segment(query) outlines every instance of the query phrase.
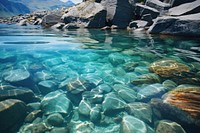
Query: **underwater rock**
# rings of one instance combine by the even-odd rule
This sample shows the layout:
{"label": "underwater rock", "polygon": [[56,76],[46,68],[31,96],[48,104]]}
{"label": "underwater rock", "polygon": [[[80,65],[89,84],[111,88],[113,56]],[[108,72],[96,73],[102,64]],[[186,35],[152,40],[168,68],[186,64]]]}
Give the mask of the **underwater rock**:
{"label": "underwater rock", "polygon": [[103,83],[103,79],[99,76],[96,74],[82,74],[81,77],[86,79],[90,82],[96,85],[97,86]]}
{"label": "underwater rock", "polygon": [[17,99],[22,101],[26,103],[29,103],[35,100],[35,97],[33,91],[29,89],[25,88],[19,88],[17,89],[5,90],[1,90],[0,93],[0,100],[11,99]]}
{"label": "underwater rock", "polygon": [[0,132],[14,132],[15,128],[21,124],[22,124],[24,119],[26,116],[26,107],[25,103],[19,100],[9,99],[7,100],[1,101],[0,104],[0,119],[1,117],[0,124]]}
{"label": "underwater rock", "polygon": [[113,87],[113,88],[116,92],[120,98],[121,98],[125,101],[129,103],[132,102],[134,102],[137,98],[137,93],[132,89],[127,86],[120,84],[115,84]]}
{"label": "underwater rock", "polygon": [[93,107],[90,112],[90,120],[93,122],[99,122],[101,119],[101,111],[99,107]]}
{"label": "underwater rock", "polygon": [[81,100],[80,105],[79,103],[78,109],[79,113],[83,115],[88,116],[90,115],[91,108],[92,108],[90,103],[85,100]]}
{"label": "underwater rock", "polygon": [[112,87],[110,85],[106,84],[101,84],[94,89],[96,89],[100,91],[103,91],[101,92],[105,94],[111,92],[112,91]]}
{"label": "underwater rock", "polygon": [[38,63],[34,63],[30,65],[29,66],[28,71],[29,69],[30,73],[35,73],[36,72],[41,71],[45,68],[44,67],[42,64]]}
{"label": "underwater rock", "polygon": [[177,123],[172,121],[166,120],[162,120],[160,121],[159,121],[158,125],[157,125],[155,133],[162,133],[160,132],[165,133],[186,133],[184,129]]}
{"label": "underwater rock", "polygon": [[123,68],[126,72],[130,72],[134,71],[135,67],[137,67],[139,65],[138,62],[127,62],[129,63],[125,63],[123,66]]}
{"label": "underwater rock", "polygon": [[71,102],[62,91],[58,90],[58,91],[51,92],[46,95],[42,100],[41,103],[41,107],[42,109],[46,115],[54,113],[61,113],[67,115],[71,112],[72,108]]}
{"label": "underwater rock", "polygon": [[52,130],[53,127],[51,127],[47,126],[47,124],[43,122],[40,123],[28,124],[21,127],[19,132],[22,133],[44,133],[44,132]]}
{"label": "underwater rock", "polygon": [[148,67],[144,66],[137,66],[134,71],[135,73],[140,74],[145,74],[149,73],[149,71]]}
{"label": "underwater rock", "polygon": [[0,63],[14,62],[16,61],[17,57],[14,55],[7,53],[3,52],[2,54],[1,52],[0,59]]}
{"label": "underwater rock", "polygon": [[128,113],[128,114],[132,115],[137,118],[147,123],[151,123],[152,121],[152,114],[153,116],[151,105],[146,103],[139,102],[135,102],[133,103],[129,103],[126,108],[126,110]]}
{"label": "underwater rock", "polygon": [[120,128],[120,133],[147,133],[147,128],[144,122],[137,118],[133,116],[127,115],[128,116],[124,116],[121,123]]}
{"label": "underwater rock", "polygon": [[29,111],[40,110],[41,104],[40,102],[33,102],[35,103],[31,103],[27,104],[27,107]]}
{"label": "underwater rock", "polygon": [[64,82],[60,84],[59,88],[61,88],[68,91],[73,94],[78,94],[84,91],[90,90],[96,87],[96,85],[90,82],[89,81],[79,77],[77,78],[72,78],[65,80],[67,81],[62,81]]}
{"label": "underwater rock", "polygon": [[107,114],[114,112],[112,111],[117,111],[125,108],[126,104],[126,102],[120,98],[113,92],[107,94],[106,93],[105,98],[102,104],[102,108],[104,113]]}
{"label": "underwater rock", "polygon": [[11,84],[19,86],[31,86],[32,84],[30,73],[28,71],[21,69],[14,69],[16,70],[11,70],[3,73],[3,79]]}
{"label": "underwater rock", "polygon": [[[179,119],[184,122],[188,123],[192,123],[197,125],[200,126],[200,106],[199,108],[200,100],[200,88],[199,86],[185,85],[179,85],[178,87],[169,92],[165,95],[162,97],[163,101],[162,106],[168,106],[168,114],[172,115],[172,117]],[[163,110],[164,112],[166,111],[164,110]],[[184,113],[181,113],[182,112]],[[183,116],[184,115],[186,116]]]}
{"label": "underwater rock", "polygon": [[49,132],[52,133],[69,133],[69,130],[67,128],[63,127],[57,128],[59,127],[55,127]]}
{"label": "underwater rock", "polygon": [[125,59],[121,54],[117,53],[113,53],[109,55],[108,58],[111,64],[116,67],[117,66],[121,64],[125,63]]}
{"label": "underwater rock", "polygon": [[26,117],[24,121],[24,122],[29,123],[33,122],[37,117],[42,117],[42,111],[40,110],[35,110],[31,112],[26,116]]}
{"label": "underwater rock", "polygon": [[43,95],[47,95],[46,94],[55,90],[57,90],[57,85],[58,87],[57,83],[51,80],[44,80],[46,81],[42,81],[38,83],[38,86],[40,91]]}
{"label": "underwater rock", "polygon": [[177,84],[171,80],[166,80],[161,84],[167,89],[165,90],[170,91],[177,87]]}
{"label": "underwater rock", "polygon": [[97,91],[86,91],[82,93],[82,95],[83,99],[87,99],[89,102],[94,104],[94,103],[98,104],[96,103],[101,103],[102,102],[104,97],[102,96],[104,95],[99,93],[101,92]]}
{"label": "underwater rock", "polygon": [[143,74],[138,76],[130,82],[135,85],[146,84],[160,83],[160,81],[161,81],[159,76],[157,74],[151,73],[147,73],[149,74]]}
{"label": "underwater rock", "polygon": [[164,94],[166,89],[162,84],[156,83],[154,84],[152,84],[140,89],[137,94],[137,99],[143,101],[147,101],[151,99],[152,98],[160,97]]}
{"label": "underwater rock", "polygon": [[61,114],[57,113],[52,113],[54,114],[50,114],[47,118],[46,120],[48,124],[52,126],[59,127],[63,125],[64,121],[64,119]]}
{"label": "underwater rock", "polygon": [[77,122],[73,124],[73,127],[72,132],[77,133],[91,133],[94,131],[94,127],[95,128],[93,123],[91,122],[86,121],[82,122],[83,121],[77,121]]}
{"label": "underwater rock", "polygon": [[61,58],[48,58],[50,59],[45,59],[47,60],[43,61],[44,66],[49,67],[51,67],[62,64],[63,62]]}
{"label": "underwater rock", "polygon": [[178,62],[174,60],[162,60],[154,62],[151,65],[150,63],[149,70],[157,74],[162,77],[171,77],[175,75],[173,74],[185,72],[189,72],[190,71],[188,66],[184,64]]}
{"label": "underwater rock", "polygon": [[51,72],[44,70],[45,71],[36,72],[34,75],[34,81],[36,82],[40,82],[41,81],[54,79],[53,74],[52,76]]}

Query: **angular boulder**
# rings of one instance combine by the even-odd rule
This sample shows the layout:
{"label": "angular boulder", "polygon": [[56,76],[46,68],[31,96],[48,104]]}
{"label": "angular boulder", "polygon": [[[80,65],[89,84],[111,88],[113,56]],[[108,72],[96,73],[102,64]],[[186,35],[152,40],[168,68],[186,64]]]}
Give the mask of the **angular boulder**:
{"label": "angular boulder", "polygon": [[133,5],[131,4],[129,0],[101,0],[101,4],[106,8],[107,12],[107,18],[106,16],[107,22],[111,25],[115,25],[119,28],[126,28],[133,17],[134,9]]}
{"label": "angular boulder", "polygon": [[154,133],[162,133],[160,132],[165,133],[187,133],[185,131],[181,126],[181,125],[175,122],[167,120],[163,120],[159,121],[159,122],[156,128],[156,132]]}
{"label": "angular boulder", "polygon": [[21,100],[26,103],[32,102],[34,99],[35,98],[34,95],[33,91],[29,89],[22,88],[18,88],[18,89],[5,90],[1,90],[0,93],[0,100],[12,99],[16,99]]}
{"label": "angular boulder", "polygon": [[190,3],[186,3],[179,6],[177,6],[173,8],[169,9],[169,13],[167,13],[171,16],[176,16],[187,15],[191,14],[200,13],[200,1],[198,0],[195,1]]}
{"label": "angular boulder", "polygon": [[172,7],[179,6],[179,5],[191,2],[195,1],[197,0],[165,0],[166,2],[167,3],[171,4]]}
{"label": "angular boulder", "polygon": [[62,21],[61,20],[62,15],[59,11],[58,13],[54,13],[46,15],[42,18],[42,20],[41,25],[46,27],[50,27]]}
{"label": "angular boulder", "polygon": [[156,33],[174,35],[191,36],[200,36],[200,13],[198,13],[196,14],[186,15],[178,17],[175,17],[165,16],[157,18],[153,25],[149,28],[148,32],[154,34]]}
{"label": "angular boulder", "polygon": [[106,11],[104,7],[100,4],[95,2],[87,1],[85,2],[83,2],[66,10],[65,12],[66,12],[62,17],[63,22],[66,23],[80,23],[84,26],[82,27],[93,28],[101,28],[105,26],[106,18]]}
{"label": "angular boulder", "polygon": [[124,116],[121,123],[120,128],[120,133],[147,133],[147,128],[144,122],[137,118],[129,115],[125,116]]}
{"label": "angular boulder", "polygon": [[57,83],[52,80],[44,80],[46,81],[42,81],[38,83],[38,86],[41,93],[45,95],[50,92],[56,90],[58,86]]}
{"label": "angular boulder", "polygon": [[146,1],[145,5],[156,9],[159,11],[160,11],[161,15],[164,10],[168,10],[171,6],[170,4],[162,2],[159,0],[146,0]]}
{"label": "angular boulder", "polygon": [[56,91],[49,93],[42,99],[41,103],[41,107],[44,112],[46,115],[54,113],[60,113],[66,115],[68,115],[71,111],[72,107],[71,102],[66,96],[63,91],[57,90],[59,91]]}
{"label": "angular boulder", "polygon": [[14,132],[15,128],[15,127],[20,126],[17,124],[22,124],[24,119],[26,115],[26,107],[25,103],[19,100],[9,99],[8,100],[2,101],[0,103],[0,132],[4,133],[9,132]]}
{"label": "angular boulder", "polygon": [[135,7],[135,12],[137,16],[137,17],[141,18],[143,15],[150,14],[152,18],[153,19],[157,18],[159,16],[160,12],[156,9],[152,8],[148,6],[137,3]]}

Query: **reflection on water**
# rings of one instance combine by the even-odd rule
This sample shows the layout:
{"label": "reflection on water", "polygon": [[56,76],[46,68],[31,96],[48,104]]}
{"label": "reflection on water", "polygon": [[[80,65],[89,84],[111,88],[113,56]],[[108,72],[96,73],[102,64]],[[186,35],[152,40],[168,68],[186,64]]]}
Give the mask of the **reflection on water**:
{"label": "reflection on water", "polygon": [[[21,123],[17,129],[6,127],[0,131],[8,131],[33,132],[37,130],[40,132],[68,132],[92,132],[96,133],[107,132],[119,133],[132,132],[153,132],[163,130],[162,123],[169,132],[175,131],[169,126],[165,126],[171,122],[165,119],[177,122],[187,131],[193,133],[199,130],[199,123],[200,109],[199,105],[200,95],[200,39],[150,35],[143,32],[130,32],[122,30],[108,31],[101,31],[97,29],[82,29],[63,31],[55,31],[34,26],[20,27],[13,25],[0,25],[0,90],[0,101],[12,98],[22,100],[30,108],[27,112],[29,117],[17,118]],[[12,124],[17,125],[16,121],[8,121]],[[136,123],[137,127],[129,123]],[[30,117],[31,112],[36,114]],[[180,131],[184,129],[176,129]]]}

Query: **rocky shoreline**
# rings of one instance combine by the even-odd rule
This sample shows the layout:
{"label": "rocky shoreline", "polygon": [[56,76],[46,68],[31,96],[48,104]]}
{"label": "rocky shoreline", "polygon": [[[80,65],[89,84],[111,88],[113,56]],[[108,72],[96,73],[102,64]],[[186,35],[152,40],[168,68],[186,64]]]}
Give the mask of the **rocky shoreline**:
{"label": "rocky shoreline", "polygon": [[99,28],[103,30],[116,29],[126,29],[133,32],[138,29],[145,30],[149,33],[154,34],[167,34],[171,35],[194,36],[200,36],[200,31],[199,27],[200,19],[200,1],[196,0],[185,0],[179,3],[178,0],[171,0],[173,1],[166,0],[162,1],[156,0],[148,0],[143,4],[136,0],[123,0],[125,1],[117,0],[110,0],[112,1],[104,0],[96,0],[94,3],[94,0],[86,0],[81,3],[67,9],[62,9],[51,11],[36,12],[31,14],[15,16],[10,18],[4,19],[0,19],[0,23],[9,23],[7,24],[16,23],[22,26],[30,24],[31,25],[41,25],[45,27],[51,27],[54,29],[66,30],[66,29],[89,28]]}

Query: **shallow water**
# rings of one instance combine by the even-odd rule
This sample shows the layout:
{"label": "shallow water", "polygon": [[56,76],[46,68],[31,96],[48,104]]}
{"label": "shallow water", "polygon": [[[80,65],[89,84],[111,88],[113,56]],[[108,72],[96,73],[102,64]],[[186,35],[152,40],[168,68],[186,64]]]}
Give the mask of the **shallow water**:
{"label": "shallow water", "polygon": [[[190,67],[190,73],[182,74],[181,78],[186,78],[189,74],[198,79],[199,77],[195,74],[200,72],[200,39],[177,37],[173,37],[162,35],[150,35],[140,31],[132,33],[127,31],[118,30],[112,31],[101,31],[97,29],[83,29],[64,31],[47,30],[36,26],[21,27],[13,25],[0,25],[0,75],[1,91],[6,90],[3,86],[8,85],[25,87],[31,89],[40,100],[44,100],[43,97],[50,92],[58,90],[63,90],[63,94],[73,93],[66,96],[72,103],[71,116],[58,112],[64,116],[65,123],[57,127],[69,127],[71,132],[78,132],[79,130],[83,132],[123,132],[127,130],[120,128],[120,122],[116,122],[118,117],[122,117],[126,114],[130,114],[122,108],[118,109],[113,109],[113,114],[107,113],[105,107],[101,107],[107,96],[113,92],[123,100],[126,104],[136,102],[148,103],[153,98],[161,98],[163,94],[154,95],[149,99],[141,100],[138,96],[139,89],[147,87],[149,84],[145,82],[138,84],[131,83],[140,75],[152,73],[149,69],[150,64],[156,61],[164,59],[170,59],[186,65]],[[107,118],[100,118],[99,122],[93,122],[89,116],[80,113],[81,108],[80,101],[87,99],[90,103],[91,97],[95,97],[89,92],[98,87],[106,90],[98,94],[94,91],[96,95],[101,96],[103,100],[89,104],[92,108],[99,107],[99,111]],[[157,113],[153,112],[151,121],[146,121],[135,114],[133,116],[145,122],[146,126],[149,128],[148,132],[154,132],[157,120],[162,120],[167,118],[154,116]],[[131,99],[127,99],[120,93],[121,89],[116,89],[119,84],[127,87],[135,92],[135,98]],[[87,80],[86,86],[84,83],[71,83],[72,88],[68,87],[73,90],[76,84],[81,84],[82,88],[74,91],[65,88],[65,83],[69,83],[72,79],[76,79],[74,82],[81,82],[81,79]],[[173,78],[161,78],[160,84],[168,79],[176,83],[176,86],[185,84]],[[19,81],[21,77],[27,76],[22,71],[26,71],[30,74],[31,84],[27,81]],[[47,86],[47,90],[42,89],[40,85],[42,81],[49,81],[55,85],[52,87],[49,82],[43,86]],[[44,113],[41,117],[40,123],[45,123],[46,118],[49,114]],[[199,86],[199,80],[193,82],[185,81],[185,83]],[[21,128],[16,130],[23,132],[28,123],[24,122],[24,127],[20,125]],[[190,131],[190,125],[183,125],[186,131]],[[8,72],[15,72],[10,77],[6,77]],[[131,68],[129,63],[135,63]],[[57,103],[55,106],[65,106]],[[13,71],[11,70],[21,70],[21,72]],[[50,132],[48,129],[42,132]],[[13,82],[17,77],[19,80]],[[31,102],[23,101],[30,104]],[[106,89],[105,85],[109,85]],[[84,96],[80,96],[83,92]],[[42,107],[41,110],[45,112]],[[138,129],[142,131],[144,129]],[[91,84],[87,87],[90,82]],[[176,122],[179,123],[178,119]],[[168,89],[165,93],[169,91]]]}

